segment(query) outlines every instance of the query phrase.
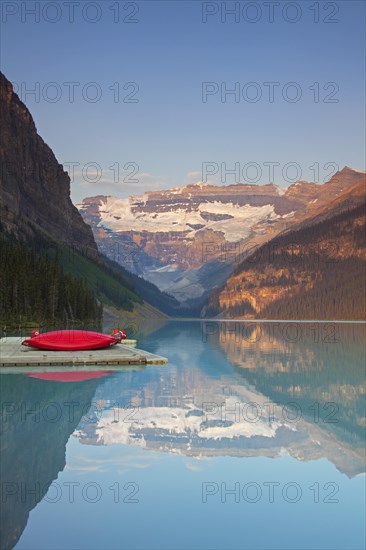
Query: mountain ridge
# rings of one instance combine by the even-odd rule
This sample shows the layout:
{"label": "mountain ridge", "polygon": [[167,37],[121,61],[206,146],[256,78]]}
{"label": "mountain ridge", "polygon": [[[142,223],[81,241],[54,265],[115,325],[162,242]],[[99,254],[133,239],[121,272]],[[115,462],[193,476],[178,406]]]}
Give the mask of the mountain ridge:
{"label": "mountain ridge", "polygon": [[[131,275],[122,267],[103,257],[99,252],[90,227],[84,220],[70,199],[70,178],[51,149],[38,134],[32,115],[16,94],[10,81],[0,72],[0,104],[2,116],[2,130],[0,134],[0,198],[1,220],[0,229],[3,260],[12,261],[14,265],[2,265],[0,293],[2,298],[0,317],[4,323],[33,322],[51,325],[60,323],[101,322],[100,302],[130,311],[143,302],[140,294],[162,307],[175,309],[175,301],[152,285]],[[47,301],[52,302],[52,308],[48,307]],[[38,267],[40,263],[44,266],[44,271]],[[90,307],[85,307],[86,300],[90,303]],[[155,310],[157,315],[161,315],[161,311]]]}
{"label": "mountain ridge", "polygon": [[[326,215],[328,210],[336,209],[338,198],[348,194],[349,204],[357,205],[363,192],[364,173],[345,167],[323,184],[301,181],[292,184],[285,191],[273,183],[264,185],[238,184],[216,186],[211,184],[195,183],[184,187],[158,191],[148,191],[143,194],[121,199],[107,195],[88,197],[77,205],[85,221],[91,225],[99,249],[108,257],[112,256],[127,269],[145,278],[175,297],[185,305],[204,298],[212,288],[223,283],[230,270],[234,270],[240,258],[249,253],[251,247],[261,245],[279,235],[317,216]],[[210,285],[206,277],[208,269],[210,274]],[[218,280],[213,280],[216,272]]]}
{"label": "mountain ridge", "polygon": [[0,72],[0,93],[2,120],[2,130],[0,134],[0,151],[1,171],[0,202],[2,222],[6,231],[14,233],[21,237],[30,231],[30,226],[26,224],[27,220],[46,231],[53,237],[76,246],[83,246],[91,257],[97,257],[98,251],[90,227],[85,223],[70,198],[70,177],[57,160],[53,152],[38,133],[32,115],[16,94],[10,81]]}
{"label": "mountain ridge", "polygon": [[366,204],[364,195],[362,202],[354,207],[350,207],[347,198],[343,201],[336,201],[337,209],[306,221],[289,231],[284,232],[256,250],[239,264],[224,284],[212,291],[202,312],[203,316],[212,316],[241,318],[284,319],[299,319],[364,320],[366,312],[365,280],[366,264]]}

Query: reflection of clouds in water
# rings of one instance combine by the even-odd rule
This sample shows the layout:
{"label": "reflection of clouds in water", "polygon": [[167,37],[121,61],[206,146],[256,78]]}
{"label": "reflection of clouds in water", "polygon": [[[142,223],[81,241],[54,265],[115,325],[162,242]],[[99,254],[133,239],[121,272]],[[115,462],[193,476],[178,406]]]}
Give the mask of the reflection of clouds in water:
{"label": "reflection of clouds in water", "polygon": [[83,472],[87,473],[92,472],[106,472],[107,470],[106,468],[99,465],[93,466],[78,466],[66,464],[64,471],[72,471],[79,472],[83,473]]}
{"label": "reflection of clouds in water", "polygon": [[[121,449],[121,452],[117,454],[114,450],[103,447],[103,456],[96,454],[91,455],[85,454],[72,453],[66,465],[65,470],[81,472],[100,472],[100,473],[108,471],[113,466],[117,471],[122,473],[133,470],[144,470],[149,468],[154,464],[161,461],[161,457],[153,454],[142,454],[134,452],[132,447]],[[83,434],[79,429],[73,433],[78,443],[84,443]]]}
{"label": "reflection of clouds in water", "polygon": [[185,462],[185,467],[189,470],[193,472],[201,472],[205,471],[204,465],[203,464],[197,463],[197,458],[195,462]]}

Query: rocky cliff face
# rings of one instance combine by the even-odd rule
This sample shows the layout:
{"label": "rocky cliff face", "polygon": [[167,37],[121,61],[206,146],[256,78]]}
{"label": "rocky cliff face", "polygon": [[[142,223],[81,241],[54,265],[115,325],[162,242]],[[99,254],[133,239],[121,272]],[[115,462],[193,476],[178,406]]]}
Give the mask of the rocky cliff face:
{"label": "rocky cliff face", "polygon": [[49,147],[38,134],[30,112],[14,92],[11,84],[1,72],[0,74],[0,93],[2,126],[0,136],[1,186],[0,192],[1,220],[5,230],[24,237],[26,233],[32,232],[29,221],[36,230],[37,226],[59,241],[71,244],[88,251],[89,255],[94,256],[97,252],[91,229],[85,223],[70,199],[70,179]]}
{"label": "rocky cliff face", "polygon": [[[365,176],[346,167],[323,185],[301,181],[290,186],[286,191],[274,185],[240,185],[216,186],[199,183],[180,188],[156,192],[148,192],[143,195],[123,199],[101,196],[87,198],[78,206],[84,218],[92,227],[97,244],[101,251],[131,271],[142,276],[173,295],[182,302],[202,296],[205,292],[222,283],[253,246],[259,246],[282,233],[317,215],[325,214],[333,201],[358,186]],[[349,197],[352,203],[353,191]]]}
{"label": "rocky cliff face", "polygon": [[240,264],[220,289],[214,291],[209,298],[206,314],[219,314],[227,317],[285,319],[364,319],[366,304],[365,305],[364,277],[366,266],[366,231],[365,186],[362,180],[342,193],[324,209],[314,209],[317,214],[302,221],[275,239],[256,249],[254,254]]}

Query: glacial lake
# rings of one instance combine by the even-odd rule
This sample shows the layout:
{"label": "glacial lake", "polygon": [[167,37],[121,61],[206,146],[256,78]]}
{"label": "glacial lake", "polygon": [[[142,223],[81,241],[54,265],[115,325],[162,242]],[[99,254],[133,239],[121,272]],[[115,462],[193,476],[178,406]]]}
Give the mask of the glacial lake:
{"label": "glacial lake", "polygon": [[272,323],[205,321],[171,321],[138,329],[138,347],[169,358],[169,365],[134,367],[75,383],[40,379],[21,374],[0,374],[2,408],[1,431],[1,548],[25,550],[58,549],[303,549],[364,549],[365,542],[365,324],[344,323]]}

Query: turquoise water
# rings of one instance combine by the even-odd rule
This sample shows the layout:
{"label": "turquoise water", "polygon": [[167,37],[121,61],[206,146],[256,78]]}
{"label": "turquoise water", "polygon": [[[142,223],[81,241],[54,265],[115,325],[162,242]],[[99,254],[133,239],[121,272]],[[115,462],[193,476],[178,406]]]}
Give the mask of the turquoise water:
{"label": "turquoise water", "polygon": [[139,347],[170,358],[168,365],[135,368],[80,382],[57,382],[16,374],[1,374],[2,421],[1,454],[2,495],[1,548],[34,549],[292,549],[360,549],[365,547],[365,324],[282,323],[272,324],[208,322],[169,322],[139,334]]}

